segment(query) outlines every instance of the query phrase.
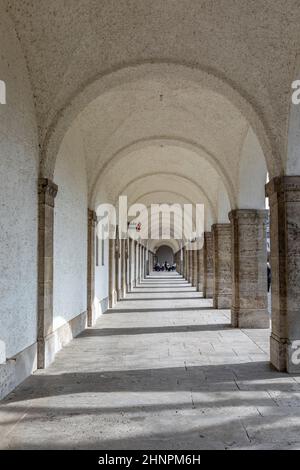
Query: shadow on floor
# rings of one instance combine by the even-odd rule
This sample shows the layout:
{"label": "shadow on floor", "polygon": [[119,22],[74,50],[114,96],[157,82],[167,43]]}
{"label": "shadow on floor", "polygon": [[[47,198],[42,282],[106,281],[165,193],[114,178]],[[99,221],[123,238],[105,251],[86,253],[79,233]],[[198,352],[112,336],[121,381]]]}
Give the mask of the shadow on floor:
{"label": "shadow on floor", "polygon": [[[139,290],[141,293],[146,292],[151,293],[162,292],[166,292],[173,293],[180,292],[184,293],[197,292],[195,287],[189,286],[182,288],[182,289],[175,286],[165,286],[160,285],[156,287],[152,286],[144,285],[146,286],[142,286],[134,287],[133,293],[139,293]],[[148,288],[152,289],[153,290],[148,290],[146,291],[144,290]],[[156,290],[159,288],[160,289],[166,289],[164,290],[159,290],[161,291]],[[167,289],[171,289],[172,290],[167,290]]]}
{"label": "shadow on floor", "polygon": [[[171,301],[172,300],[184,300],[182,301],[189,300],[195,300],[204,299],[200,294],[199,296],[189,297],[183,296],[185,297],[150,297],[146,298],[142,297],[136,297],[132,298],[128,297],[121,300],[124,301],[132,301],[130,302],[137,301],[152,301],[163,300],[161,301],[167,300]],[[128,295],[129,296],[133,294],[134,295],[136,294],[133,292],[126,295]],[[136,295],[141,295],[144,293],[139,293]]]}
{"label": "shadow on floor", "polygon": [[136,313],[143,312],[141,313],[148,312],[146,313],[157,312],[174,312],[180,311],[185,312],[192,311],[196,312],[197,311],[206,310],[204,311],[214,310],[213,307],[209,306],[201,307],[200,306],[196,307],[176,307],[176,306],[168,308],[162,308],[159,306],[156,308],[132,308],[128,309],[124,308],[125,309],[119,308],[114,308],[110,309],[103,313],[104,315],[116,313]]}
{"label": "shadow on floor", "polygon": [[[1,405],[20,401],[33,400],[39,398],[86,393],[139,392],[170,392],[183,391],[209,393],[219,393],[229,391],[266,391],[273,390],[278,391],[297,392],[295,398],[300,406],[300,383],[295,382],[292,384],[279,380],[290,375],[286,373],[281,373],[271,368],[269,361],[261,361],[257,362],[211,365],[172,367],[152,369],[120,370],[89,372],[72,372],[57,374],[34,374],[4,399]],[[213,407],[234,406],[245,404],[259,406],[269,405],[277,406],[268,394],[264,397],[248,397],[243,395],[230,397],[220,395],[213,403]],[[212,401],[206,401],[205,396],[201,400],[201,406],[212,406]],[[247,381],[241,388],[238,383],[243,380]]]}
{"label": "shadow on floor", "polygon": [[208,331],[218,331],[221,329],[231,329],[230,323],[223,324],[217,323],[219,324],[197,325],[183,325],[154,327],[116,328],[101,328],[99,329],[95,328],[84,330],[78,337],[108,336],[131,335],[153,334],[193,332]]}

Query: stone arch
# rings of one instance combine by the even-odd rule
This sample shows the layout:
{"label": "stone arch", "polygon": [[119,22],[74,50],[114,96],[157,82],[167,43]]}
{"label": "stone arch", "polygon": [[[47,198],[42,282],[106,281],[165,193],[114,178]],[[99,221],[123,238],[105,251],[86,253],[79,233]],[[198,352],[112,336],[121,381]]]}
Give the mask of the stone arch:
{"label": "stone arch", "polygon": [[54,169],[56,156],[63,136],[73,121],[88,104],[101,94],[124,82],[134,82],[138,77],[155,76],[168,73],[174,75],[179,74],[192,81],[196,81],[206,87],[226,97],[241,113],[253,128],[263,150],[271,177],[282,173],[282,162],[270,130],[264,118],[247,97],[242,89],[238,89],[225,78],[220,76],[214,71],[196,67],[190,64],[158,60],[153,62],[145,62],[131,63],[121,67],[117,67],[113,70],[107,71],[89,81],[72,95],[56,114],[52,115],[41,141],[41,163],[40,172],[43,176],[52,177]]}
{"label": "stone arch", "polygon": [[92,207],[95,205],[96,192],[102,177],[105,177],[105,171],[109,169],[115,162],[127,157],[132,151],[141,149],[147,146],[151,146],[154,142],[157,145],[167,145],[169,144],[187,149],[197,153],[201,152],[201,157],[203,154],[207,156],[207,160],[217,172],[222,180],[223,180],[229,197],[232,209],[236,206],[236,202],[234,192],[229,176],[226,171],[218,161],[217,157],[212,154],[207,150],[203,148],[197,143],[177,137],[154,136],[134,142],[115,153],[109,161],[102,168],[96,178],[92,189],[90,199]]}
{"label": "stone arch", "polygon": [[151,244],[151,249],[156,251],[158,249],[162,246],[166,246],[170,247],[173,251],[175,253],[180,247],[179,242],[176,240],[156,240],[154,241],[153,242],[153,247]]}
{"label": "stone arch", "polygon": [[[160,173],[157,172],[153,173],[148,173],[142,176],[137,178],[133,178],[128,184],[119,191],[119,195],[117,196],[124,194],[127,189],[132,185],[136,183],[136,182],[148,177],[169,175],[175,176],[180,180],[184,181],[190,184],[197,189],[202,197],[204,197],[204,200],[207,201],[208,205],[213,216],[214,217],[216,217],[216,213],[212,202],[206,193],[201,186],[200,186],[194,181],[190,178],[185,177],[178,174],[163,172]],[[115,204],[116,205],[117,204],[117,200],[116,199]],[[196,202],[200,202],[202,201],[198,201]]]}

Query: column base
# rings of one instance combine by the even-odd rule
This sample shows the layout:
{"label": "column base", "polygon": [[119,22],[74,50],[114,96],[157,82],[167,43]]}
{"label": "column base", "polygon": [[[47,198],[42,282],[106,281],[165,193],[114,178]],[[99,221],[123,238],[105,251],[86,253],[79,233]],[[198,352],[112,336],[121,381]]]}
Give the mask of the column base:
{"label": "column base", "polygon": [[231,323],[232,327],[237,328],[262,329],[266,329],[270,328],[270,319],[269,314],[267,309],[243,309],[239,308],[231,307]]}
{"label": "column base", "polygon": [[202,292],[203,292],[203,286],[202,282],[200,283],[198,283],[197,287],[197,291]]}
{"label": "column base", "polygon": [[203,297],[208,299],[212,299],[213,297],[213,289],[210,287],[205,287],[205,285],[203,285]]}
{"label": "column base", "polygon": [[118,299],[119,301],[123,299],[123,289],[122,288],[118,290]]}
{"label": "column base", "polygon": [[57,352],[59,351],[73,339],[81,333],[87,326],[87,313],[83,312],[67,322],[45,337],[38,339],[37,346],[38,361],[37,368],[42,369],[48,367],[53,361]]}
{"label": "column base", "polygon": [[231,294],[225,295],[218,295],[217,297],[213,297],[213,308],[218,309],[230,309],[231,307]]}
{"label": "column base", "polygon": [[270,361],[273,366],[279,371],[286,371],[287,369],[287,345],[286,341],[278,339],[272,334],[271,333],[270,340]]}
{"label": "column base", "polygon": [[272,332],[270,339],[270,362],[277,370],[281,372],[296,373],[300,374],[300,346],[293,348],[292,344],[289,340],[276,337]]}
{"label": "column base", "polygon": [[117,293],[115,289],[114,289],[111,294],[109,300],[109,308],[113,308],[117,302]]}
{"label": "column base", "polygon": [[131,293],[133,289],[134,286],[133,282],[129,282],[131,283],[128,283],[126,289],[127,289],[127,293]]}

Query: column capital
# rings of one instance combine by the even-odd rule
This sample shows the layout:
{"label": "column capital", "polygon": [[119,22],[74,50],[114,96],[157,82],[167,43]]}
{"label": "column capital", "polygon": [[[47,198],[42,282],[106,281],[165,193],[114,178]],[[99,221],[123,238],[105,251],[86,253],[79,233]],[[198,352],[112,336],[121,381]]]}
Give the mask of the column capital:
{"label": "column capital", "polygon": [[276,193],[293,192],[300,192],[300,176],[277,176],[270,180],[265,186],[265,193],[266,197],[269,197]]}
{"label": "column capital", "polygon": [[211,232],[216,231],[224,229],[229,229],[231,227],[230,223],[216,223],[211,226]]}
{"label": "column capital", "polygon": [[39,202],[43,204],[50,205],[48,206],[54,207],[54,201],[57,194],[58,188],[58,187],[54,182],[47,178],[39,178],[38,181],[38,190]]}
{"label": "column capital", "polygon": [[239,222],[243,222],[243,220],[248,223],[249,221],[255,222],[259,220],[262,222],[266,221],[268,216],[268,210],[264,209],[234,209],[228,213],[228,216],[230,221],[239,220]]}

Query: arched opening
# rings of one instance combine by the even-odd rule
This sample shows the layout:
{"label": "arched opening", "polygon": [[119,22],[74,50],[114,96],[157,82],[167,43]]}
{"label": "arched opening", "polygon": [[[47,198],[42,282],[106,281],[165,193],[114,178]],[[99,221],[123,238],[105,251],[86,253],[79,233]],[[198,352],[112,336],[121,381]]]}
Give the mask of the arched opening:
{"label": "arched opening", "polygon": [[174,255],[173,251],[171,247],[166,245],[161,245],[156,251],[156,255],[157,261],[160,265],[160,266],[164,265],[168,265],[172,266],[174,263]]}
{"label": "arched opening", "polygon": [[[6,91],[5,101],[0,95],[0,399],[38,368],[44,370],[35,374],[4,403],[4,431],[0,436],[0,447],[121,448],[232,448],[290,447],[299,445],[295,430],[300,422],[297,413],[299,373],[300,305],[300,106],[291,102],[292,80],[300,80],[299,44],[300,3],[296,2],[202,1],[92,0],[28,2],[0,0],[0,93]],[[174,271],[155,272],[155,263],[173,265]],[[268,261],[271,268],[271,288],[268,293]]]}

